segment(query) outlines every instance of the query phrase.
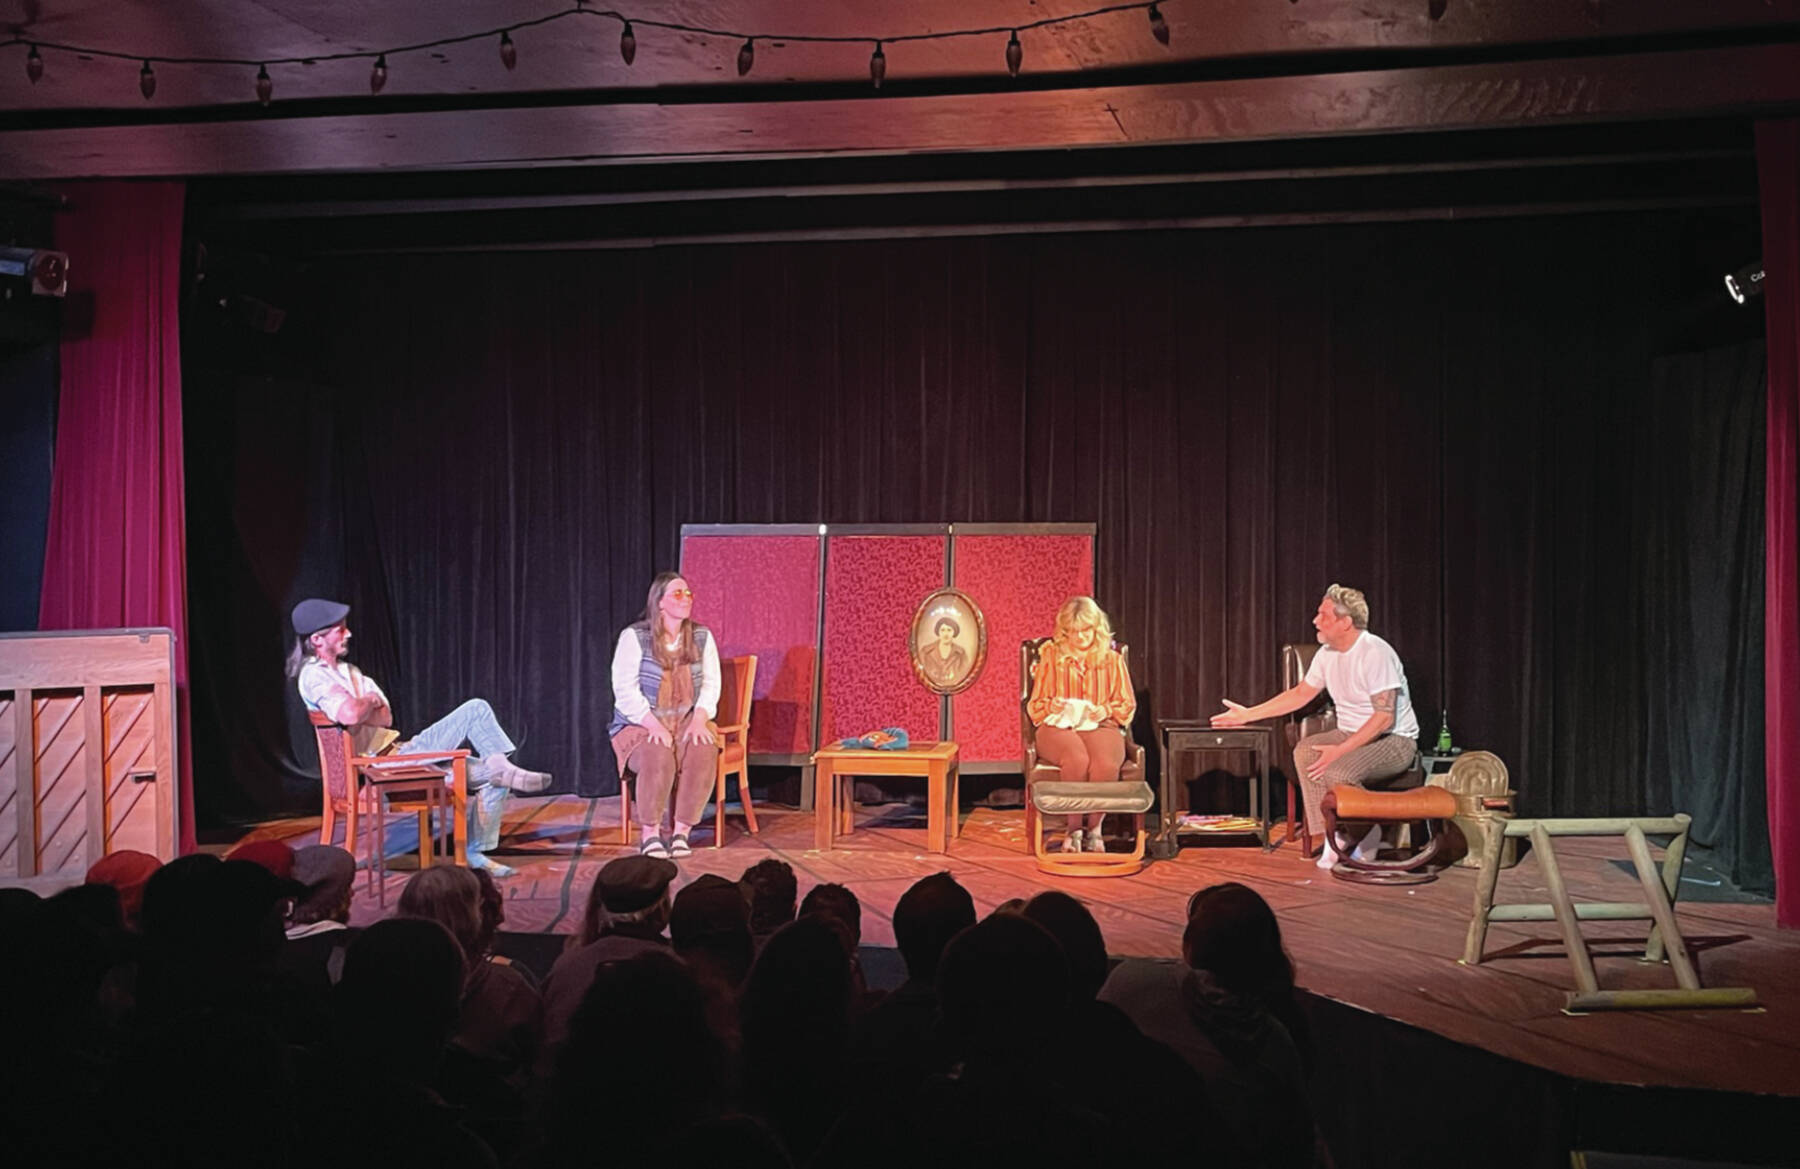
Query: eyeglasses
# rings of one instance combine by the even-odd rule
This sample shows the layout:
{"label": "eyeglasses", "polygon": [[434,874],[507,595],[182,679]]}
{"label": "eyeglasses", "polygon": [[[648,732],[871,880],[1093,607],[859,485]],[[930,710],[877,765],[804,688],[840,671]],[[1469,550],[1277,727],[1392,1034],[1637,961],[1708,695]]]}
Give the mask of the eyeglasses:
{"label": "eyeglasses", "polygon": [[691,600],[694,595],[692,589],[683,588],[669,590],[668,595],[678,600]]}

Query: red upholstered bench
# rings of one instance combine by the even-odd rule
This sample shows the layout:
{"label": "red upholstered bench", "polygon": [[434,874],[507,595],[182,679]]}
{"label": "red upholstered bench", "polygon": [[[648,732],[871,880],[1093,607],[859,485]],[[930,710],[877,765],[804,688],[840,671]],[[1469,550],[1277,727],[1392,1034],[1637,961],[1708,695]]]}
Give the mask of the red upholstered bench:
{"label": "red upholstered bench", "polygon": [[[1350,882],[1372,884],[1421,884],[1436,880],[1436,873],[1427,868],[1444,848],[1444,823],[1458,812],[1455,795],[1440,787],[1424,787],[1399,791],[1375,791],[1352,785],[1338,785],[1324,795],[1322,806],[1326,835],[1341,858],[1331,871],[1334,877]],[[1426,842],[1409,855],[1396,860],[1356,860],[1352,854],[1362,833],[1344,830],[1343,822],[1380,825],[1422,823]]]}

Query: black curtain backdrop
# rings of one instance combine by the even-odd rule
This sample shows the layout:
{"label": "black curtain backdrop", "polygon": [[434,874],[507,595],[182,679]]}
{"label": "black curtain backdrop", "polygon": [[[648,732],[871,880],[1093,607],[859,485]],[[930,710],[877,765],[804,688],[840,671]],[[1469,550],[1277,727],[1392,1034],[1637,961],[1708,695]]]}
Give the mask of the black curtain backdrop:
{"label": "black curtain backdrop", "polygon": [[608,741],[610,647],[657,569],[675,565],[682,522],[1096,522],[1099,598],[1134,649],[1145,742],[1157,717],[1196,716],[1274,692],[1279,644],[1305,638],[1322,587],[1339,580],[1369,593],[1375,627],[1402,654],[1428,738],[1445,707],[1457,742],[1501,755],[1530,813],[1573,815],[1694,812],[1697,842],[1718,848],[1739,882],[1768,884],[1761,736],[1761,350],[1669,353],[1670,323],[1692,291],[1677,264],[1678,214],[1479,222],[382,258],[324,262],[311,270],[276,341],[190,326],[187,350],[196,753],[201,816],[222,821],[314,806],[317,770],[297,700],[280,672],[286,607],[315,591],[352,602],[357,658],[390,691],[402,727],[417,727],[471,694],[486,696],[525,740],[519,757],[586,795],[616,790]]}

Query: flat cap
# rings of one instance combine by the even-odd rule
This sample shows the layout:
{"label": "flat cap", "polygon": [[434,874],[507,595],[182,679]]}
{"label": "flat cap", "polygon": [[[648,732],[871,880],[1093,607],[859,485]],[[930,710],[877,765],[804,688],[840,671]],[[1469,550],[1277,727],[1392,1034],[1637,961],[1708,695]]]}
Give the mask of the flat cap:
{"label": "flat cap", "polygon": [[304,637],[321,630],[330,628],[345,620],[350,610],[349,606],[339,602],[318,598],[308,598],[299,602],[292,611],[291,617],[293,629],[297,636]]}
{"label": "flat cap", "polygon": [[639,855],[615,859],[603,866],[596,879],[604,908],[614,913],[631,913],[654,904],[661,898],[679,871],[677,866],[670,860]]}

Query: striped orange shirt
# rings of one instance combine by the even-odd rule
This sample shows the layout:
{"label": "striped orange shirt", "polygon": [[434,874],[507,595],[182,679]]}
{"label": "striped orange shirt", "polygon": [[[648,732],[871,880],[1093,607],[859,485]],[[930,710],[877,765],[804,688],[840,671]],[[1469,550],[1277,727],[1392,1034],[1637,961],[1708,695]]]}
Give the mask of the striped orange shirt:
{"label": "striped orange shirt", "polygon": [[1108,717],[1123,727],[1129,727],[1136,710],[1135,692],[1124,660],[1117,651],[1109,648],[1095,661],[1063,649],[1054,640],[1045,646],[1034,669],[1032,691],[1026,708],[1032,724],[1041,726],[1059,699],[1080,698],[1105,709]]}

